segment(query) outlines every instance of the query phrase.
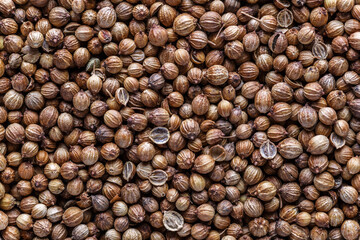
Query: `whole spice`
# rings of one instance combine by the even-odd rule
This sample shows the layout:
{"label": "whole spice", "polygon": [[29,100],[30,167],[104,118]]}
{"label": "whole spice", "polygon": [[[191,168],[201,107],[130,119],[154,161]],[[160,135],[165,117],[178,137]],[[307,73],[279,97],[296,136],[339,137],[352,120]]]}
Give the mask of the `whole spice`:
{"label": "whole spice", "polygon": [[2,239],[72,239],[77,240],[108,239],[136,240],[157,239],[235,240],[254,239],[359,239],[358,217],[360,181],[360,72],[359,68],[360,32],[360,4],[353,0],[291,0],[260,1],[212,0],[121,1],[117,0],[1,0],[0,5],[0,229]]}

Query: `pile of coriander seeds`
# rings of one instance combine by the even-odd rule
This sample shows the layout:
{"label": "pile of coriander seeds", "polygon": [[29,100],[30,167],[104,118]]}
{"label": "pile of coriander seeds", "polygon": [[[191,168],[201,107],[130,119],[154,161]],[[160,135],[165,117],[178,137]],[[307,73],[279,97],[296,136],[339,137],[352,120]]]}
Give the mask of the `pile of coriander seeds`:
{"label": "pile of coriander seeds", "polygon": [[358,240],[360,236],[360,59],[360,0],[86,0],[0,0],[0,235],[3,240],[282,240]]}

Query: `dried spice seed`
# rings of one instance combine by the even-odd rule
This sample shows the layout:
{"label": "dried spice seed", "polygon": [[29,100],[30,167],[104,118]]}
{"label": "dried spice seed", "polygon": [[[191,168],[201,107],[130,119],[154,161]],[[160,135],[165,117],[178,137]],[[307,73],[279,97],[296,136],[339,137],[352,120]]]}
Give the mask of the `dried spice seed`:
{"label": "dried spice seed", "polygon": [[277,22],[279,26],[286,28],[290,26],[293,22],[293,13],[289,10],[286,8],[282,10],[277,14]]}
{"label": "dried spice seed", "polygon": [[271,142],[268,140],[269,141],[265,141],[260,147],[260,153],[263,158],[268,159],[272,159],[276,156],[277,152],[277,150],[275,144]]}
{"label": "dried spice seed", "polygon": [[169,141],[170,137],[170,133],[168,129],[164,127],[157,127],[152,129],[149,135],[149,138],[156,144],[165,144]]}
{"label": "dried spice seed", "polygon": [[360,182],[360,60],[360,4],[353,0],[276,0],[272,2],[225,0],[167,0],[163,1],[105,0],[0,0],[0,233],[2,239],[65,239],[84,240],[107,239],[137,240],[156,239],[235,240],[268,239],[359,239],[358,217]]}
{"label": "dried spice seed", "polygon": [[155,170],[150,174],[149,179],[150,183],[154,185],[155,186],[160,186],[166,183],[168,179],[168,176],[166,172],[162,170]]}
{"label": "dried spice seed", "polygon": [[178,212],[172,211],[165,211],[163,217],[163,223],[166,229],[173,232],[182,229],[182,228],[184,224],[184,219]]}
{"label": "dried spice seed", "polygon": [[326,59],[328,55],[328,49],[326,45],[322,42],[320,41],[316,41],[318,42],[315,42],[312,48],[312,53],[314,56],[315,57],[319,59]]}

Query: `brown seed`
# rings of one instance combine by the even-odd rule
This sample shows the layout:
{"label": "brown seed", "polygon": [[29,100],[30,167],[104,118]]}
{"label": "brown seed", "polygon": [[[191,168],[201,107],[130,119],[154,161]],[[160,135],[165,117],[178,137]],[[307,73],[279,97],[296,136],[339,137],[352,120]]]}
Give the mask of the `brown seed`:
{"label": "brown seed", "polygon": [[170,231],[177,231],[181,229],[182,228],[184,224],[184,220],[182,216],[177,212],[173,211],[166,211],[164,214],[163,219],[163,223],[166,229]]}
{"label": "brown seed", "polygon": [[173,24],[173,28],[176,33],[182,36],[184,36],[188,35],[194,31],[196,26],[196,19],[190,15],[185,13],[178,15],[174,20]]}
{"label": "brown seed", "polygon": [[356,239],[359,235],[359,231],[360,227],[358,223],[356,221],[352,220],[345,220],[341,226],[341,232],[342,236],[346,239]]}
{"label": "brown seed", "polygon": [[152,45],[157,46],[164,46],[168,40],[168,36],[166,31],[163,27],[156,25],[150,29],[149,36],[149,40]]}
{"label": "brown seed", "polygon": [[66,209],[62,217],[64,224],[70,227],[73,227],[78,225],[82,222],[83,218],[83,214],[82,210],[76,207],[71,207],[67,209]]}

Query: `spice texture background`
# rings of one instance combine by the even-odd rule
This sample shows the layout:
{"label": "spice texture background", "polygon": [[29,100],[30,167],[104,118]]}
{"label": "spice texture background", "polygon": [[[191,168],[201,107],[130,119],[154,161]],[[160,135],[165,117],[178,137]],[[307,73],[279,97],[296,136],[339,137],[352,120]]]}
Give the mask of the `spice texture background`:
{"label": "spice texture background", "polygon": [[360,0],[148,0],[0,0],[0,237],[5,240],[248,240],[256,239],[267,240],[358,240],[360,235],[359,214],[360,196]]}

